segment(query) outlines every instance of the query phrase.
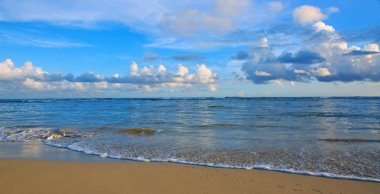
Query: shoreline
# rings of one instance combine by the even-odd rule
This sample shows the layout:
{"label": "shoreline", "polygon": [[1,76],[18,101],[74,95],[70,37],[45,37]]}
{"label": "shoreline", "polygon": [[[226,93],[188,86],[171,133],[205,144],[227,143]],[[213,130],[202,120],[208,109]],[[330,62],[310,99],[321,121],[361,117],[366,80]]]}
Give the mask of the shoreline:
{"label": "shoreline", "polygon": [[308,193],[380,193],[380,184],[375,182],[361,181],[321,177],[255,169],[250,170],[242,169],[214,168],[191,165],[160,162],[86,162],[19,159],[0,159],[0,186],[4,193],[122,193]]}
{"label": "shoreline", "polygon": [[[222,165],[203,163],[197,163],[185,161],[177,160],[149,160],[134,158],[121,158],[110,156],[102,157],[100,153],[86,153],[85,151],[72,149],[65,147],[59,147],[54,145],[46,144],[42,144],[54,148],[62,149],[78,153],[88,156],[93,158],[89,161],[93,161],[95,156],[95,161],[97,161],[96,157],[100,160],[98,162],[109,162],[108,160],[116,162],[141,162],[162,163],[166,163],[187,165],[211,168],[231,169],[248,170],[260,170],[277,172],[290,174],[294,174],[298,175],[319,177],[326,178],[348,180],[368,182],[380,183],[380,179],[367,177],[359,177],[347,175],[341,175],[333,174],[326,172],[299,171],[295,170],[287,169],[275,168],[264,165],[258,165],[250,167],[244,167],[234,166]],[[105,161],[100,161],[103,159]]]}
{"label": "shoreline", "polygon": [[90,162],[105,163],[127,163],[131,162],[144,163],[163,163],[193,166],[198,167],[243,170],[259,170],[289,174],[335,179],[342,180],[347,180],[380,183],[380,179],[361,177],[353,177],[349,176],[332,174],[324,172],[294,171],[287,169],[278,169],[263,165],[249,167],[249,168],[233,166],[217,165],[212,165],[205,163],[193,163],[185,161],[173,160],[147,160],[131,158],[120,158],[109,156],[102,158],[100,154],[92,153],[86,153],[83,151],[75,150],[65,147],[59,147],[54,145],[46,144],[43,142],[0,142],[0,159],[10,159],[33,160],[51,161],[72,162],[82,162],[86,163]]}

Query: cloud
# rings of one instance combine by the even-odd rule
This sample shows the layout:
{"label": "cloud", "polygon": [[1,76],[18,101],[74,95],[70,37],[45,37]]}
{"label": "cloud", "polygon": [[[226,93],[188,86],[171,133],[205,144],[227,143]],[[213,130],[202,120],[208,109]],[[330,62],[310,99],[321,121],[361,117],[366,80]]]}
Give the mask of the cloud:
{"label": "cloud", "polygon": [[380,42],[380,36],[377,35],[380,34],[380,25],[374,25],[376,26],[372,26],[364,28],[353,30],[345,31],[341,32],[341,37],[346,40],[352,42],[374,42],[379,44]]}
{"label": "cloud", "polygon": [[145,61],[153,61],[160,60],[161,58],[161,56],[159,54],[151,52],[145,52],[143,55],[142,60]]}
{"label": "cloud", "polygon": [[263,77],[269,76],[267,77],[272,76],[272,74],[262,71],[256,71],[253,73],[257,76],[265,76]]}
{"label": "cloud", "polygon": [[293,14],[293,19],[297,22],[303,24],[305,24],[313,22],[320,21],[326,18],[326,16],[322,13],[320,9],[316,7],[308,5],[304,5],[294,9]]}
{"label": "cloud", "polygon": [[[10,0],[0,0],[0,21],[7,22],[37,22],[43,24],[80,27],[93,29],[105,27],[110,23],[125,25],[133,31],[147,35],[152,42],[146,44],[147,47],[153,47],[181,49],[189,49],[231,47],[250,44],[241,40],[225,40],[224,38],[230,34],[243,29],[249,29],[257,27],[276,19],[273,14],[268,13],[278,12],[284,7],[280,1],[264,2],[256,2],[249,0],[224,0],[202,1],[180,0],[182,1],[162,0],[142,0],[138,1],[130,0],[54,0],[56,1],[44,0],[33,1],[25,0],[18,0],[17,2]],[[40,37],[40,42],[33,38],[27,40],[33,42],[33,45],[38,45],[46,47],[73,47],[92,46],[88,44],[74,41],[66,40],[53,41],[52,39],[45,39]],[[56,37],[57,40],[62,37]]]}
{"label": "cloud", "polygon": [[315,70],[312,70],[310,71],[312,75],[320,77],[331,76],[331,73],[329,69],[327,68],[319,68]]}
{"label": "cloud", "polygon": [[363,49],[364,51],[373,52],[379,52],[379,46],[376,44],[368,44],[364,46]]}
{"label": "cloud", "polygon": [[320,54],[315,52],[309,51],[305,50],[307,51],[299,51],[295,53],[290,52],[286,52],[282,54],[278,57],[278,61],[281,63],[285,63],[302,64],[311,64],[324,62],[325,60]]}
{"label": "cloud", "polygon": [[209,37],[222,36],[235,30],[243,20],[241,16],[247,13],[251,8],[251,0],[215,0],[205,4],[199,3],[193,7],[181,9],[165,13],[161,19],[159,25],[164,33],[173,35],[179,37]]}
{"label": "cloud", "polygon": [[351,52],[344,54],[347,55],[354,55],[352,56],[359,55],[371,55],[380,54],[380,52],[376,51],[372,51],[358,50],[352,50]]}
{"label": "cloud", "polygon": [[0,63],[0,81],[4,81],[21,80],[26,78],[27,77],[41,78],[45,72],[43,72],[41,68],[37,68],[33,66],[31,62],[27,62],[21,67],[17,68],[14,64],[10,59],[6,59],[6,60]]}
{"label": "cloud", "polygon": [[26,32],[13,31],[9,30],[0,29],[0,42],[5,43],[10,43],[14,44],[21,45],[36,47],[53,48],[74,47],[89,47],[93,46],[93,45],[81,42],[77,42],[63,39],[61,38],[53,37],[52,38],[50,34],[42,35],[38,35],[33,32],[33,30],[30,30]]}
{"label": "cloud", "polygon": [[282,10],[283,10],[284,6],[282,2],[278,1],[273,1],[268,3],[269,10],[276,12],[278,12]]}
{"label": "cloud", "polygon": [[234,21],[227,17],[219,16],[210,14],[206,12],[202,12],[198,10],[189,10],[185,11],[174,14],[165,14],[160,24],[161,28],[165,31],[175,35],[183,37],[184,36],[192,36],[200,34],[201,32],[206,33],[213,35],[223,34],[230,31],[234,30]]}
{"label": "cloud", "polygon": [[340,12],[340,9],[337,7],[330,7],[329,6],[328,11],[329,14],[336,13]]}
{"label": "cloud", "polygon": [[145,52],[143,55],[142,60],[145,61],[155,61],[163,59],[163,60],[167,60],[184,61],[198,61],[198,62],[207,60],[206,59],[206,57],[200,55],[192,54],[179,54],[168,56],[158,55],[160,54],[149,52]]}
{"label": "cloud", "polygon": [[231,57],[232,60],[245,60],[249,59],[249,54],[245,51],[239,51],[236,55]]}
{"label": "cloud", "polygon": [[313,81],[328,82],[350,82],[359,81],[376,82],[380,81],[380,62],[379,47],[377,43],[367,44],[361,47],[357,46],[351,46],[336,32],[332,26],[327,25],[320,21],[313,23],[305,24],[300,28],[294,28],[291,36],[286,39],[293,39],[294,42],[302,44],[301,51],[299,46],[291,47],[275,47],[269,43],[278,41],[271,41],[271,38],[278,38],[270,33],[278,33],[282,31],[276,31],[266,34],[268,41],[268,47],[253,47],[250,53],[249,58],[242,66],[242,71],[244,72],[246,79],[258,84],[274,83],[279,81],[300,82],[309,82]]}
{"label": "cloud", "polygon": [[216,3],[215,8],[217,13],[224,16],[239,16],[243,12],[249,7],[251,3],[250,0],[216,0]]}
{"label": "cloud", "polygon": [[96,75],[90,72],[89,73],[85,73],[77,77],[71,80],[70,78],[68,81],[77,82],[100,82],[104,79],[103,76]]}
{"label": "cloud", "polygon": [[115,74],[111,76],[97,75],[91,72],[85,73],[79,76],[75,76],[71,74],[63,75],[59,73],[49,73],[44,71],[40,68],[34,67],[31,62],[27,62],[21,67],[16,67],[10,58],[0,63],[0,89],[4,90],[15,89],[19,91],[28,90],[33,90],[40,91],[51,90],[62,91],[66,90],[73,91],[91,91],[128,90],[144,92],[158,91],[165,88],[189,88],[200,89],[205,88],[211,91],[216,91],[218,76],[204,64],[197,65],[196,71],[192,74],[186,66],[179,65],[177,71],[173,71],[167,70],[165,66],[161,65],[156,68],[152,66],[146,66],[139,68],[138,64],[134,62],[130,65],[130,72],[123,76],[119,74]]}
{"label": "cloud", "polygon": [[186,54],[184,55],[174,55],[170,57],[173,59],[179,61],[202,61],[206,59],[205,57],[198,55]]}
{"label": "cloud", "polygon": [[316,32],[324,31],[329,32],[335,32],[335,30],[332,26],[328,25],[327,25],[324,23],[320,21],[316,22],[314,25],[313,23],[313,28],[314,28]]}
{"label": "cloud", "polygon": [[[46,0],[33,1],[25,0],[18,0],[16,6],[14,0],[1,0],[0,17],[3,21],[46,21],[52,23],[66,25],[89,25],[92,23],[106,21],[113,21],[127,24],[131,24],[148,18],[152,20],[156,17],[153,15],[165,12],[165,8],[161,5],[166,5],[170,2],[164,0],[158,1],[143,0],[139,1],[127,0],[116,0],[112,1],[104,0],[58,0],[54,1]],[[66,9],[62,9],[63,6]]]}
{"label": "cloud", "polygon": [[380,54],[379,47],[379,45],[375,44],[368,44],[363,47],[363,50],[362,50],[358,47],[352,47],[351,49],[352,51],[345,54],[346,55],[369,55],[369,56],[373,55]]}

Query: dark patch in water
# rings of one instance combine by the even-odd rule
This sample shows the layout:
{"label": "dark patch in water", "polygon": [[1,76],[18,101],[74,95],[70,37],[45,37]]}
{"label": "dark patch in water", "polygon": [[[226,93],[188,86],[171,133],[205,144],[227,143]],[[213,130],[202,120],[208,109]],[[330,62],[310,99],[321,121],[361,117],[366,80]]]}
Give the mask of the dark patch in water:
{"label": "dark patch in water", "polygon": [[219,108],[223,109],[226,108],[230,109],[233,107],[228,107],[221,105],[210,105],[212,106],[208,106],[208,108]]}
{"label": "dark patch in water", "polygon": [[120,134],[137,135],[152,135],[157,132],[156,131],[155,129],[147,128],[134,128],[130,129],[124,129],[116,131],[115,133]]}
{"label": "dark patch in water", "polygon": [[95,128],[95,132],[96,131],[111,130],[115,128],[115,126],[103,126]]}

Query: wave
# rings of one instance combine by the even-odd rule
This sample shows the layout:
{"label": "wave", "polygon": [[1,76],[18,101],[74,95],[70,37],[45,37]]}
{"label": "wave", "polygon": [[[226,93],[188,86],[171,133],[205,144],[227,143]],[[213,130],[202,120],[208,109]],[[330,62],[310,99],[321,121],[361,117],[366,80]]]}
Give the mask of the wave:
{"label": "wave", "polygon": [[[56,134],[62,134],[63,130],[56,128],[44,127],[22,128],[8,128],[0,127],[0,141],[17,141],[21,142],[26,141],[39,141],[50,146],[58,147],[80,152],[85,154],[96,155],[103,158],[109,158],[148,162],[169,162],[186,164],[204,166],[222,168],[251,169],[260,169],[290,173],[335,178],[357,180],[365,181],[380,182],[380,178],[372,178],[374,177],[378,177],[378,175],[364,177],[360,177],[360,174],[352,175],[344,175],[346,171],[330,171],[337,173],[319,172],[320,169],[311,170],[295,169],[282,165],[275,166],[270,164],[266,164],[266,161],[249,164],[237,164],[234,162],[219,161],[209,162],[211,160],[202,160],[194,159],[194,157],[188,158],[175,155],[166,154],[153,155],[147,155],[143,153],[138,153],[126,154],[128,151],[122,148],[121,152],[102,147],[101,148],[93,147],[97,145],[92,144],[92,141],[99,143],[97,138],[87,138],[90,137],[95,137],[86,134],[82,134],[79,132],[70,132],[66,131],[67,134],[63,134],[63,138],[56,139],[52,138],[48,138]],[[379,140],[361,139],[321,139],[318,141],[337,142],[379,142]],[[158,151],[163,151],[160,147]],[[307,167],[303,169],[313,169]],[[138,146],[137,149],[142,148]],[[230,124],[224,124],[228,126]]]}
{"label": "wave", "polygon": [[272,165],[268,164],[258,164],[246,165],[238,166],[240,165],[220,164],[200,162],[194,162],[181,159],[173,158],[155,158],[149,159],[142,156],[131,157],[127,157],[119,155],[115,155],[105,152],[101,152],[83,147],[76,143],[72,144],[66,146],[58,143],[55,143],[51,141],[48,141],[44,143],[50,146],[64,148],[75,151],[90,155],[95,155],[104,158],[108,158],[126,160],[136,161],[143,162],[170,162],[175,163],[192,165],[219,168],[246,169],[248,170],[252,169],[256,169],[273,171],[289,173],[296,174],[316,176],[323,177],[339,179],[357,180],[362,181],[380,182],[380,178],[375,178],[361,177],[349,175],[340,175],[327,172],[314,172],[306,170],[299,170],[276,167]]}
{"label": "wave", "polygon": [[72,132],[71,128],[57,128],[45,127],[23,126],[19,126],[17,127],[7,127],[9,128],[0,127],[0,142],[14,142],[37,141],[44,141],[61,138],[72,138],[96,136],[93,134],[84,134]]}
{"label": "wave", "polygon": [[352,143],[380,143],[380,140],[372,139],[357,139],[353,138],[349,139],[342,139],[337,138],[333,139],[318,139],[318,141],[330,142],[335,143],[335,142]]}
{"label": "wave", "polygon": [[52,131],[54,129],[42,127],[35,127],[29,128],[25,127],[21,127],[19,128],[1,128],[0,133],[0,142],[3,141],[17,142],[30,141],[42,141],[43,139],[42,137]]}

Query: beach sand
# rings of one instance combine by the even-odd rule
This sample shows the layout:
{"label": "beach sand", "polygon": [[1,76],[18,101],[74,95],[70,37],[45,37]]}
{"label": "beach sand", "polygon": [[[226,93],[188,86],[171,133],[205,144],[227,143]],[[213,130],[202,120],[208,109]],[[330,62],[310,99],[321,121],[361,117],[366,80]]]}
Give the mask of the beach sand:
{"label": "beach sand", "polygon": [[69,194],[73,193],[92,194],[102,193],[106,194],[129,193],[240,193],[356,193],[361,194],[380,193],[380,183],[337,179],[292,174],[261,170],[227,169],[165,163],[121,162],[86,162],[52,161],[21,159],[0,159],[0,192],[5,194],[22,193],[34,194],[55,193]]}
{"label": "beach sand", "polygon": [[380,193],[380,183],[335,179],[300,175],[260,170],[225,169],[166,163],[118,162],[117,163],[53,161],[14,159],[0,159],[0,192],[5,194],[20,193],[36,193],[40,194],[47,193],[89,193],[93,194],[100,193],[210,193],[359,193]]}

